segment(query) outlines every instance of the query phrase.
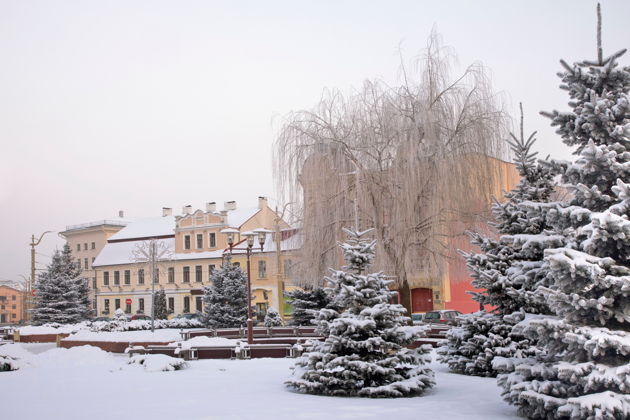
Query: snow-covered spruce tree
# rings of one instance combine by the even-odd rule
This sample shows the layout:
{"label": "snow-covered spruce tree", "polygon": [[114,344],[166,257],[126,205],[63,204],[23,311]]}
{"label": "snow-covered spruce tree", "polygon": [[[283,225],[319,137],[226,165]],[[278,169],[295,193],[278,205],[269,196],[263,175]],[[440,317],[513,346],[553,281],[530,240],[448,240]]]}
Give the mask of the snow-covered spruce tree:
{"label": "snow-covered spruce tree", "polygon": [[169,314],[169,310],[168,310],[165,291],[162,289],[155,292],[154,303],[155,307],[154,312],[155,319],[167,319]]}
{"label": "snow-covered spruce tree", "polygon": [[205,312],[204,316],[207,327],[212,328],[221,328],[240,327],[246,324],[247,316],[247,292],[246,287],[247,281],[246,274],[237,266],[231,263],[230,258],[227,257],[221,268],[213,271],[211,279],[212,284],[204,288],[204,302]]}
{"label": "snow-covered spruce tree", "polygon": [[372,231],[357,232],[343,229],[349,236],[348,242],[340,244],[347,264],[344,271],[332,270],[332,276],[326,279],[332,286],[333,307],[341,310],[327,308],[320,310],[317,316],[318,330],[326,340],[314,342],[310,351],[298,359],[293,369],[293,375],[285,383],[291,388],[304,393],[346,396],[375,397],[400,397],[418,395],[434,385],[434,376],[432,371],[424,365],[429,359],[430,346],[422,346],[414,350],[405,348],[423,333],[424,328],[408,326],[404,306],[388,303],[395,292],[390,291],[388,286],[392,281],[386,280],[382,272],[368,274],[366,270],[374,258],[376,242],[364,239]]}
{"label": "snow-covered spruce tree", "polygon": [[279,326],[283,325],[282,318],[281,318],[279,313],[272,307],[268,308],[268,309],[264,319],[264,326],[266,327],[270,327]]}
{"label": "snow-covered spruce tree", "polygon": [[326,307],[330,302],[330,298],[325,289],[323,288],[315,288],[313,289],[298,289],[285,292],[285,296],[290,299],[293,310],[292,317],[292,324],[300,326],[312,326],[315,317],[319,310]]}
{"label": "snow-covered spruce tree", "polygon": [[89,299],[87,295],[87,287],[86,280],[81,277],[81,269],[72,256],[69,245],[65,244],[62,251],[55,250],[51,262],[45,271],[39,274],[36,287],[35,306],[32,312],[33,324],[40,325],[46,323],[60,323],[64,324],[80,322],[90,314]]}
{"label": "snow-covered spruce tree", "polygon": [[512,359],[533,356],[538,351],[523,337],[512,332],[514,324],[523,319],[524,313],[549,313],[544,300],[532,299],[534,292],[545,278],[541,269],[544,249],[561,245],[563,238],[548,234],[545,216],[550,206],[549,200],[554,190],[554,172],[551,164],[545,161],[536,162],[536,153],[530,150],[535,141],[535,131],[526,140],[523,133],[523,119],[521,106],[520,138],[511,133],[512,139],[508,141],[515,155],[515,163],[521,179],[517,186],[505,195],[505,203],[494,202],[492,209],[495,221],[492,225],[500,235],[498,240],[472,233],[472,243],[481,249],[481,253],[464,253],[473,281],[473,286],[483,290],[473,294],[473,299],[494,309],[489,312],[482,311],[458,317],[459,325],[447,332],[447,341],[438,351],[440,361],[448,364],[452,371],[462,374],[495,377],[499,372],[493,365],[497,358],[502,358],[502,373],[514,364]]}
{"label": "snow-covered spruce tree", "polygon": [[630,211],[630,67],[619,68],[617,62],[625,50],[603,59],[600,47],[597,60],[578,62],[571,67],[563,61],[562,88],[568,91],[571,99],[569,112],[555,112],[547,114],[566,145],[575,147],[576,161],[559,165],[564,168],[562,180],[575,196],[571,201],[558,206],[549,216],[557,232],[566,236],[566,246],[545,251],[545,266],[550,285],[539,289],[539,293],[547,298],[556,316],[539,316],[526,319],[515,327],[547,350],[534,361],[521,363],[513,373],[499,376],[499,382],[504,388],[503,397],[519,407],[520,414],[537,419],[630,419],[630,222],[628,218]]}

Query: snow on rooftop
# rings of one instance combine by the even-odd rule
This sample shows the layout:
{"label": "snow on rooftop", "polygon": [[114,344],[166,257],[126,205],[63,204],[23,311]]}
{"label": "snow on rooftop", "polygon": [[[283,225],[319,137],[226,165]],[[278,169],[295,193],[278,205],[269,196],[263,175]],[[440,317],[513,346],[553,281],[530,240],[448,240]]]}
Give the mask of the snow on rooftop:
{"label": "snow on rooftop", "polygon": [[[139,240],[133,241],[125,241],[121,242],[107,243],[98,255],[92,265],[94,267],[124,264],[129,264],[134,262],[134,257],[133,253],[137,246],[142,244],[145,241]],[[175,246],[175,238],[169,238],[167,239],[158,239],[158,247],[165,246],[170,252],[174,252]]]}
{"label": "snow on rooftop", "polygon": [[238,208],[234,210],[228,210],[228,220],[227,222],[228,226],[238,228],[260,211],[256,206],[255,208]]}
{"label": "snow on rooftop", "polygon": [[121,230],[109,238],[109,241],[114,241],[125,240],[166,236],[170,235],[174,235],[175,224],[175,220],[174,216],[163,216],[161,217],[156,217],[139,219],[131,223]]}
{"label": "snow on rooftop", "polygon": [[[137,246],[143,243],[143,240],[131,240],[118,242],[107,243],[91,265],[95,267],[114,265],[134,264],[133,253]],[[170,254],[169,261],[208,259],[215,259],[223,257],[224,249],[219,249],[211,251],[179,253],[175,253],[175,238],[168,238],[164,239],[158,239],[158,246],[164,246]],[[298,233],[289,238],[281,241],[281,250],[286,251],[299,249],[302,244],[302,236]],[[265,244],[262,252],[276,252],[276,245],[274,240],[272,234],[267,234]],[[243,253],[244,244],[239,244],[233,252],[235,255]],[[253,250],[254,253],[259,253],[260,251],[256,241]]]}

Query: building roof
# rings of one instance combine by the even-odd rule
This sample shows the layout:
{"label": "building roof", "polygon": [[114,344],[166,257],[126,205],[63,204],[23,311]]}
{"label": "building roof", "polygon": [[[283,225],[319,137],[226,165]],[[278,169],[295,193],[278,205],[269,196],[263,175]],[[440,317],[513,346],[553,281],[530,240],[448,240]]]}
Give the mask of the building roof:
{"label": "building roof", "polygon": [[165,237],[174,236],[175,222],[174,216],[163,216],[161,217],[156,217],[139,219],[131,223],[109,238],[108,242],[127,241],[137,239],[164,238]]}
{"label": "building roof", "polygon": [[261,210],[257,207],[250,208],[238,208],[234,210],[229,210],[227,213],[228,218],[227,222],[228,226],[233,227],[239,228],[241,226],[259,212]]}
{"label": "building roof", "polygon": [[[128,240],[124,241],[107,243],[95,260],[91,266],[95,267],[130,264],[134,263],[134,249],[145,241],[139,240]],[[168,261],[193,260],[221,258],[225,250],[219,249],[212,251],[181,253],[175,253],[175,238],[166,238],[164,239],[158,239],[158,245],[169,252]],[[289,238],[281,241],[281,251],[287,251],[299,249],[302,243],[302,235],[296,234]],[[272,234],[267,234],[265,243],[262,253],[276,252],[276,244],[273,240]],[[236,255],[243,253],[244,243],[236,245],[234,253]],[[261,253],[259,246],[254,246],[253,253],[256,254]]]}
{"label": "building roof", "polygon": [[64,235],[87,229],[101,226],[105,226],[122,227],[126,226],[134,221],[134,219],[126,218],[114,218],[110,219],[104,219],[85,223],[81,224],[71,225],[66,226],[66,229],[62,232],[60,234]]}

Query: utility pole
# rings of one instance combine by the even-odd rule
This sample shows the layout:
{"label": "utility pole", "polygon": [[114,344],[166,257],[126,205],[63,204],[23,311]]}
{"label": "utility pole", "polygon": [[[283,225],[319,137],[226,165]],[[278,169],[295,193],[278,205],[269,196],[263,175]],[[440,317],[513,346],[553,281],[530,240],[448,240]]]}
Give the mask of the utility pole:
{"label": "utility pole", "polygon": [[278,209],[276,205],[275,214],[275,218],[274,220],[275,224],[274,228],[275,232],[276,262],[276,269],[278,301],[278,311],[281,319],[284,321],[284,285],[283,276],[286,275],[281,265],[281,243],[280,220],[281,217],[278,213]]}
{"label": "utility pole", "polygon": [[31,248],[31,276],[29,280],[26,285],[26,297],[24,302],[25,318],[26,322],[30,317],[30,313],[32,298],[33,286],[35,281],[36,269],[36,255],[35,248],[41,241],[44,235],[52,231],[46,231],[40,235],[39,239],[35,240],[35,234],[32,235],[32,239],[30,244]]}
{"label": "utility pole", "polygon": [[156,248],[155,250],[156,242],[155,238],[150,241],[150,262],[152,290],[151,311],[151,332],[154,333],[155,308],[155,276],[156,266],[155,268],[156,260],[155,262],[156,256]]}

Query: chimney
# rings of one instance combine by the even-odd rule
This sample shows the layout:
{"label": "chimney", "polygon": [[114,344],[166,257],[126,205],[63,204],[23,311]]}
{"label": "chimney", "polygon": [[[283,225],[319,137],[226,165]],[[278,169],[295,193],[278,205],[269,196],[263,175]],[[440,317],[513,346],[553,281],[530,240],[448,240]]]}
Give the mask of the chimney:
{"label": "chimney", "polygon": [[119,210],[118,214],[119,218],[124,218],[124,212],[123,210]]}
{"label": "chimney", "polygon": [[262,210],[263,208],[267,207],[267,197],[261,196],[259,196],[258,199],[258,209]]}
{"label": "chimney", "polygon": [[216,212],[216,202],[209,202],[207,203],[206,204],[206,212]]}
{"label": "chimney", "polygon": [[163,207],[162,210],[162,216],[164,217],[168,216],[172,216],[172,208]]}
{"label": "chimney", "polygon": [[235,210],[237,209],[236,201],[228,201],[224,203],[224,208],[226,211]]}
{"label": "chimney", "polygon": [[192,207],[191,205],[187,205],[183,207],[182,212],[185,215],[191,215],[192,213]]}

